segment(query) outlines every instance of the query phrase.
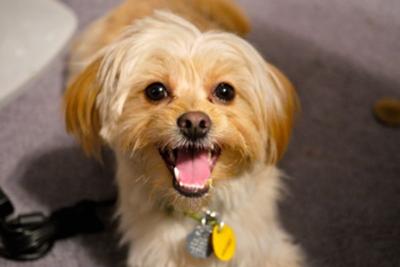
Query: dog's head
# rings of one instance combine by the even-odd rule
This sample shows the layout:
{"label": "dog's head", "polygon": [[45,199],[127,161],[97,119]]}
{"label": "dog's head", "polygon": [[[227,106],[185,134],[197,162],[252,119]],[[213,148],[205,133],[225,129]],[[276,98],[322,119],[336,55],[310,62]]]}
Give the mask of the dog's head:
{"label": "dog's head", "polygon": [[104,50],[96,61],[90,64],[68,89],[66,93],[66,118],[68,130],[77,136],[87,153],[98,154],[103,142],[119,155],[136,167],[137,175],[144,176],[158,196],[190,202],[205,198],[212,187],[238,177],[251,168],[255,161],[273,165],[283,154],[292,128],[292,119],[296,106],[296,97],[290,82],[274,67],[265,62],[256,50],[244,40],[230,33],[218,32],[201,32],[189,22],[168,13],[159,13],[136,23],[118,40]]}

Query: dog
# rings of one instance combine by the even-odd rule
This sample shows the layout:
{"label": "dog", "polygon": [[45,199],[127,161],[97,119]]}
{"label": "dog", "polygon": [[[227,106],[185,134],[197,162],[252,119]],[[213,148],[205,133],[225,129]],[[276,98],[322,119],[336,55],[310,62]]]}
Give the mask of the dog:
{"label": "dog", "polygon": [[122,240],[129,248],[127,263],[128,267],[187,266],[305,267],[305,257],[301,248],[280,225],[277,212],[277,203],[281,195],[283,174],[276,166],[288,143],[298,102],[293,86],[283,73],[269,63],[242,37],[250,30],[248,20],[232,0],[154,0],[150,1],[128,0],[94,23],[79,37],[72,50],[70,64],[71,81],[65,93],[64,104],[67,130],[77,138],[86,153],[100,159],[102,146],[110,147],[116,158],[116,178],[118,190],[117,212]]}

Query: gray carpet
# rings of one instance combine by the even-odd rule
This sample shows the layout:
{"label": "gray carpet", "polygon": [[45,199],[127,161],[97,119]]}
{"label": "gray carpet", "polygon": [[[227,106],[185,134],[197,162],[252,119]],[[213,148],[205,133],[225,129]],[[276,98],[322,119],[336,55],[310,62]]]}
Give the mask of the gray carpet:
{"label": "gray carpet", "polygon": [[[400,129],[386,128],[375,122],[371,114],[371,105],[382,96],[400,97],[400,2],[396,0],[332,0],[328,1],[312,0],[305,1],[291,0],[239,0],[252,19],[253,31],[249,38],[262,52],[266,58],[284,70],[296,85],[301,99],[302,109],[289,150],[280,166],[293,178],[288,181],[289,194],[281,205],[282,219],[286,227],[305,248],[313,267],[400,267]],[[38,210],[46,212],[73,203],[81,198],[102,199],[114,194],[112,170],[85,158],[71,137],[65,135],[60,108],[65,58],[65,50],[36,78],[25,86],[26,91],[0,111],[0,182],[15,203],[19,212]],[[57,243],[49,255],[35,262],[17,263],[0,259],[0,266],[12,267],[21,266],[43,267],[47,266],[90,267],[123,266],[124,250],[117,248],[117,238],[111,222],[105,233],[77,237]],[[82,27],[117,2],[108,0],[64,0],[77,14]]]}

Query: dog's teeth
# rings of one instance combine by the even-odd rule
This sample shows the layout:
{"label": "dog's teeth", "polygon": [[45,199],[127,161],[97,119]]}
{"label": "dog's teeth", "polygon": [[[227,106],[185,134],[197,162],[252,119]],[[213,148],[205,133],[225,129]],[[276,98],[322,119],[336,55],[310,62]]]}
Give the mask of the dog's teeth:
{"label": "dog's teeth", "polygon": [[179,185],[182,187],[186,188],[190,190],[196,191],[200,190],[204,188],[204,185],[191,184],[187,184],[180,181],[179,180]]}
{"label": "dog's teeth", "polygon": [[196,189],[203,189],[205,187],[202,185],[196,185],[196,187],[195,185]]}
{"label": "dog's teeth", "polygon": [[[176,167],[174,167],[174,174],[176,179],[180,178],[179,177],[179,173],[180,175],[178,168]],[[180,184],[181,186],[181,182],[179,182]]]}
{"label": "dog's teeth", "polygon": [[212,151],[209,151],[208,154],[208,161],[210,165],[213,163],[213,157],[212,159],[213,155]]}

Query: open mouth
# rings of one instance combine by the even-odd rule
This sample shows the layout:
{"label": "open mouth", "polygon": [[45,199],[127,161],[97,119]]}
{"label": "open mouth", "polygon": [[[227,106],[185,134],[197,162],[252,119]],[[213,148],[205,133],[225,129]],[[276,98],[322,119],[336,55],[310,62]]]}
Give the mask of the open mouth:
{"label": "open mouth", "polygon": [[221,150],[217,145],[211,145],[213,146],[199,148],[195,146],[180,147],[172,149],[167,148],[158,150],[160,153],[173,177],[173,186],[179,193],[187,197],[200,197],[206,194],[209,190],[211,179],[211,174],[220,154]]}

